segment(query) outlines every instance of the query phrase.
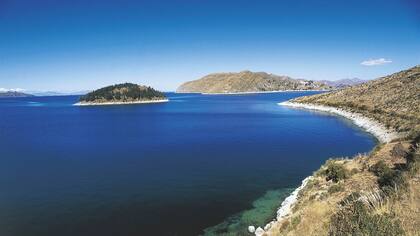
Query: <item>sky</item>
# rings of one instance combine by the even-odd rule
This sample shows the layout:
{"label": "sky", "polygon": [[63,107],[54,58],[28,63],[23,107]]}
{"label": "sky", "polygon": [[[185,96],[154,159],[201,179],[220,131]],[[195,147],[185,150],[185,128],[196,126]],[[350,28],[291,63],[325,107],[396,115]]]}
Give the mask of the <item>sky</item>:
{"label": "sky", "polygon": [[164,91],[173,91],[182,83],[216,72],[263,71],[275,74],[314,80],[333,80],[348,78],[374,79],[420,64],[420,3],[415,0],[358,0],[348,1],[326,0],[250,0],[246,1],[192,0],[145,1],[139,0],[0,0],[0,88],[45,91],[66,91],[89,90],[116,83],[129,82],[148,85]]}

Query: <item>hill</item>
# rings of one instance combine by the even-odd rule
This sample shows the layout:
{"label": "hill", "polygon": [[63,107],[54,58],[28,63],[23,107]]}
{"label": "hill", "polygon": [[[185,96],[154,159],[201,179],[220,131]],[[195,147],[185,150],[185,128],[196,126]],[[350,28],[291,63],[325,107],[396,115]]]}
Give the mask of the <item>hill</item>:
{"label": "hill", "polygon": [[294,90],[328,90],[333,88],[323,83],[309,80],[297,79],[293,79],[287,76],[279,76],[262,72],[257,72],[243,71],[238,73],[217,73],[208,75],[200,79],[184,83],[177,90],[178,93],[235,93],[258,92]]}
{"label": "hill", "polygon": [[27,94],[22,92],[12,91],[8,91],[4,92],[0,92],[0,98],[3,97],[31,97],[35,95]]}
{"label": "hill", "polygon": [[327,80],[323,80],[319,81],[329,86],[333,87],[337,89],[344,88],[352,86],[361,84],[367,82],[367,80],[364,80],[356,78],[349,78],[345,79],[342,79],[333,81]]}
{"label": "hill", "polygon": [[80,102],[76,105],[90,105],[113,104],[126,104],[141,103],[160,102],[167,101],[166,96],[161,92],[154,89],[150,87],[129,83],[124,83],[105,87],[94,91],[80,97]]}
{"label": "hill", "polygon": [[420,131],[420,66],[409,69],[356,86],[328,93],[293,99],[290,103],[316,107],[327,107],[339,109],[354,114],[360,114],[400,133],[400,138],[384,143],[379,143],[371,153],[358,155],[352,158],[346,157],[328,160],[324,165],[309,178],[297,195],[297,200],[286,215],[280,215],[263,229],[259,227],[258,234],[271,235],[329,235],[333,236],[350,235],[420,235]]}
{"label": "hill", "polygon": [[388,127],[394,129],[399,132],[411,132],[420,130],[420,65],[376,80],[370,81],[360,85],[341,90],[336,91],[329,93],[312,96],[297,98],[293,102],[316,104],[342,108],[350,111],[359,113],[374,119]]}

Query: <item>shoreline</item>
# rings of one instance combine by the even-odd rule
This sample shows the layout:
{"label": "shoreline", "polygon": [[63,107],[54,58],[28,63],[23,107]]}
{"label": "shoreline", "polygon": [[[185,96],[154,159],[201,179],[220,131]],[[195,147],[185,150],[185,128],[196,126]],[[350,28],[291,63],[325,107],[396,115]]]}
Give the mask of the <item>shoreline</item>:
{"label": "shoreline", "polygon": [[309,91],[316,92],[327,92],[332,90],[274,90],[272,91],[256,91],[238,92],[229,92],[211,93],[193,92],[175,92],[179,94],[186,93],[194,94],[211,95],[233,95],[252,94],[259,94],[274,93],[293,92],[304,92],[306,91],[311,92]]}
{"label": "shoreline", "polygon": [[300,103],[286,101],[284,102],[278,103],[278,105],[291,107],[296,108],[301,108],[305,109],[321,111],[330,113],[338,115],[346,118],[352,121],[356,125],[362,128],[373,135],[382,143],[387,143],[397,138],[402,137],[397,132],[386,128],[386,127],[378,122],[359,113],[347,111],[343,109],[332,107],[327,106],[310,104]]}
{"label": "shoreline", "polygon": [[268,232],[274,225],[286,218],[290,213],[294,204],[297,202],[298,195],[300,191],[301,190],[302,190],[313,177],[312,175],[311,175],[302,180],[301,185],[294,190],[290,195],[283,200],[279,208],[277,209],[276,214],[276,218],[270,222],[266,224],[263,228],[261,227],[256,228],[256,231],[254,226],[248,226],[248,231],[251,233],[255,233],[256,236],[261,236]]}
{"label": "shoreline", "polygon": [[[358,113],[350,112],[343,109],[326,106],[285,101],[278,103],[278,105],[301,109],[305,109],[321,111],[339,115],[346,118],[351,120],[354,124],[362,128],[376,137],[380,143],[386,143],[390,142],[394,139],[401,137],[398,133],[387,128],[380,123],[372,119],[366,117]],[[301,185],[294,190],[288,197],[283,200],[280,206],[277,211],[277,217],[272,221],[266,224],[263,228],[259,227],[255,230],[255,226],[249,226],[247,230],[251,233],[255,233],[256,236],[261,236],[269,232],[269,231],[274,225],[278,224],[288,216],[291,212],[292,207],[298,201],[297,197],[300,191],[305,187],[309,180],[313,178],[313,175],[307,177],[303,180]]]}
{"label": "shoreline", "polygon": [[72,105],[75,106],[97,106],[116,105],[124,105],[141,104],[145,104],[158,103],[162,103],[169,102],[169,99],[162,99],[158,100],[140,101],[122,102],[106,102],[102,103],[92,102],[78,102]]}

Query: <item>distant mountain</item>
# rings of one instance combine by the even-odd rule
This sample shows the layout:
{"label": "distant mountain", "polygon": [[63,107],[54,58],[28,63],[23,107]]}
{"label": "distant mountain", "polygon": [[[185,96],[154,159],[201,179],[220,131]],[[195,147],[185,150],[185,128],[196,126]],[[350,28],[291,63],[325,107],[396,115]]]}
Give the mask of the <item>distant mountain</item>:
{"label": "distant mountain", "polygon": [[335,80],[337,81],[322,80],[318,82],[321,82],[335,88],[343,88],[352,86],[361,84],[367,82],[367,80],[363,80],[358,78],[344,78],[346,79]]}
{"label": "distant mountain", "polygon": [[200,79],[184,83],[177,90],[178,93],[233,93],[256,92],[280,91],[289,90],[328,90],[333,88],[323,83],[315,81],[300,79],[296,79],[286,76],[280,76],[263,72],[242,71],[238,73],[217,73],[208,75]]}
{"label": "distant mountain", "polygon": [[59,96],[76,95],[84,95],[90,92],[91,91],[84,91],[49,91],[37,91],[29,92],[32,94],[38,96]]}
{"label": "distant mountain", "polygon": [[34,96],[34,95],[21,92],[13,91],[7,91],[3,92],[0,92],[0,97],[30,97]]}

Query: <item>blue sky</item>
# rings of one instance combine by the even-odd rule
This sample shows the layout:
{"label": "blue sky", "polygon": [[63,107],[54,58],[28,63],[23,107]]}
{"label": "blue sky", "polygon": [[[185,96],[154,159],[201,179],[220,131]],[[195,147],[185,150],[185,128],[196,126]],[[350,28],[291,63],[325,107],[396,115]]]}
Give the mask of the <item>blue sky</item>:
{"label": "blue sky", "polygon": [[209,73],[247,70],[258,71],[316,80],[327,79],[333,80],[352,77],[372,79],[420,64],[420,5],[413,0],[402,0],[372,1],[366,0],[342,1],[332,0],[304,1],[300,0],[270,1],[224,1],[214,0],[178,1],[85,0],[0,0],[0,88],[22,88],[28,90],[85,90],[121,82],[132,82],[150,85],[161,90],[172,91],[183,82],[199,78]]}

